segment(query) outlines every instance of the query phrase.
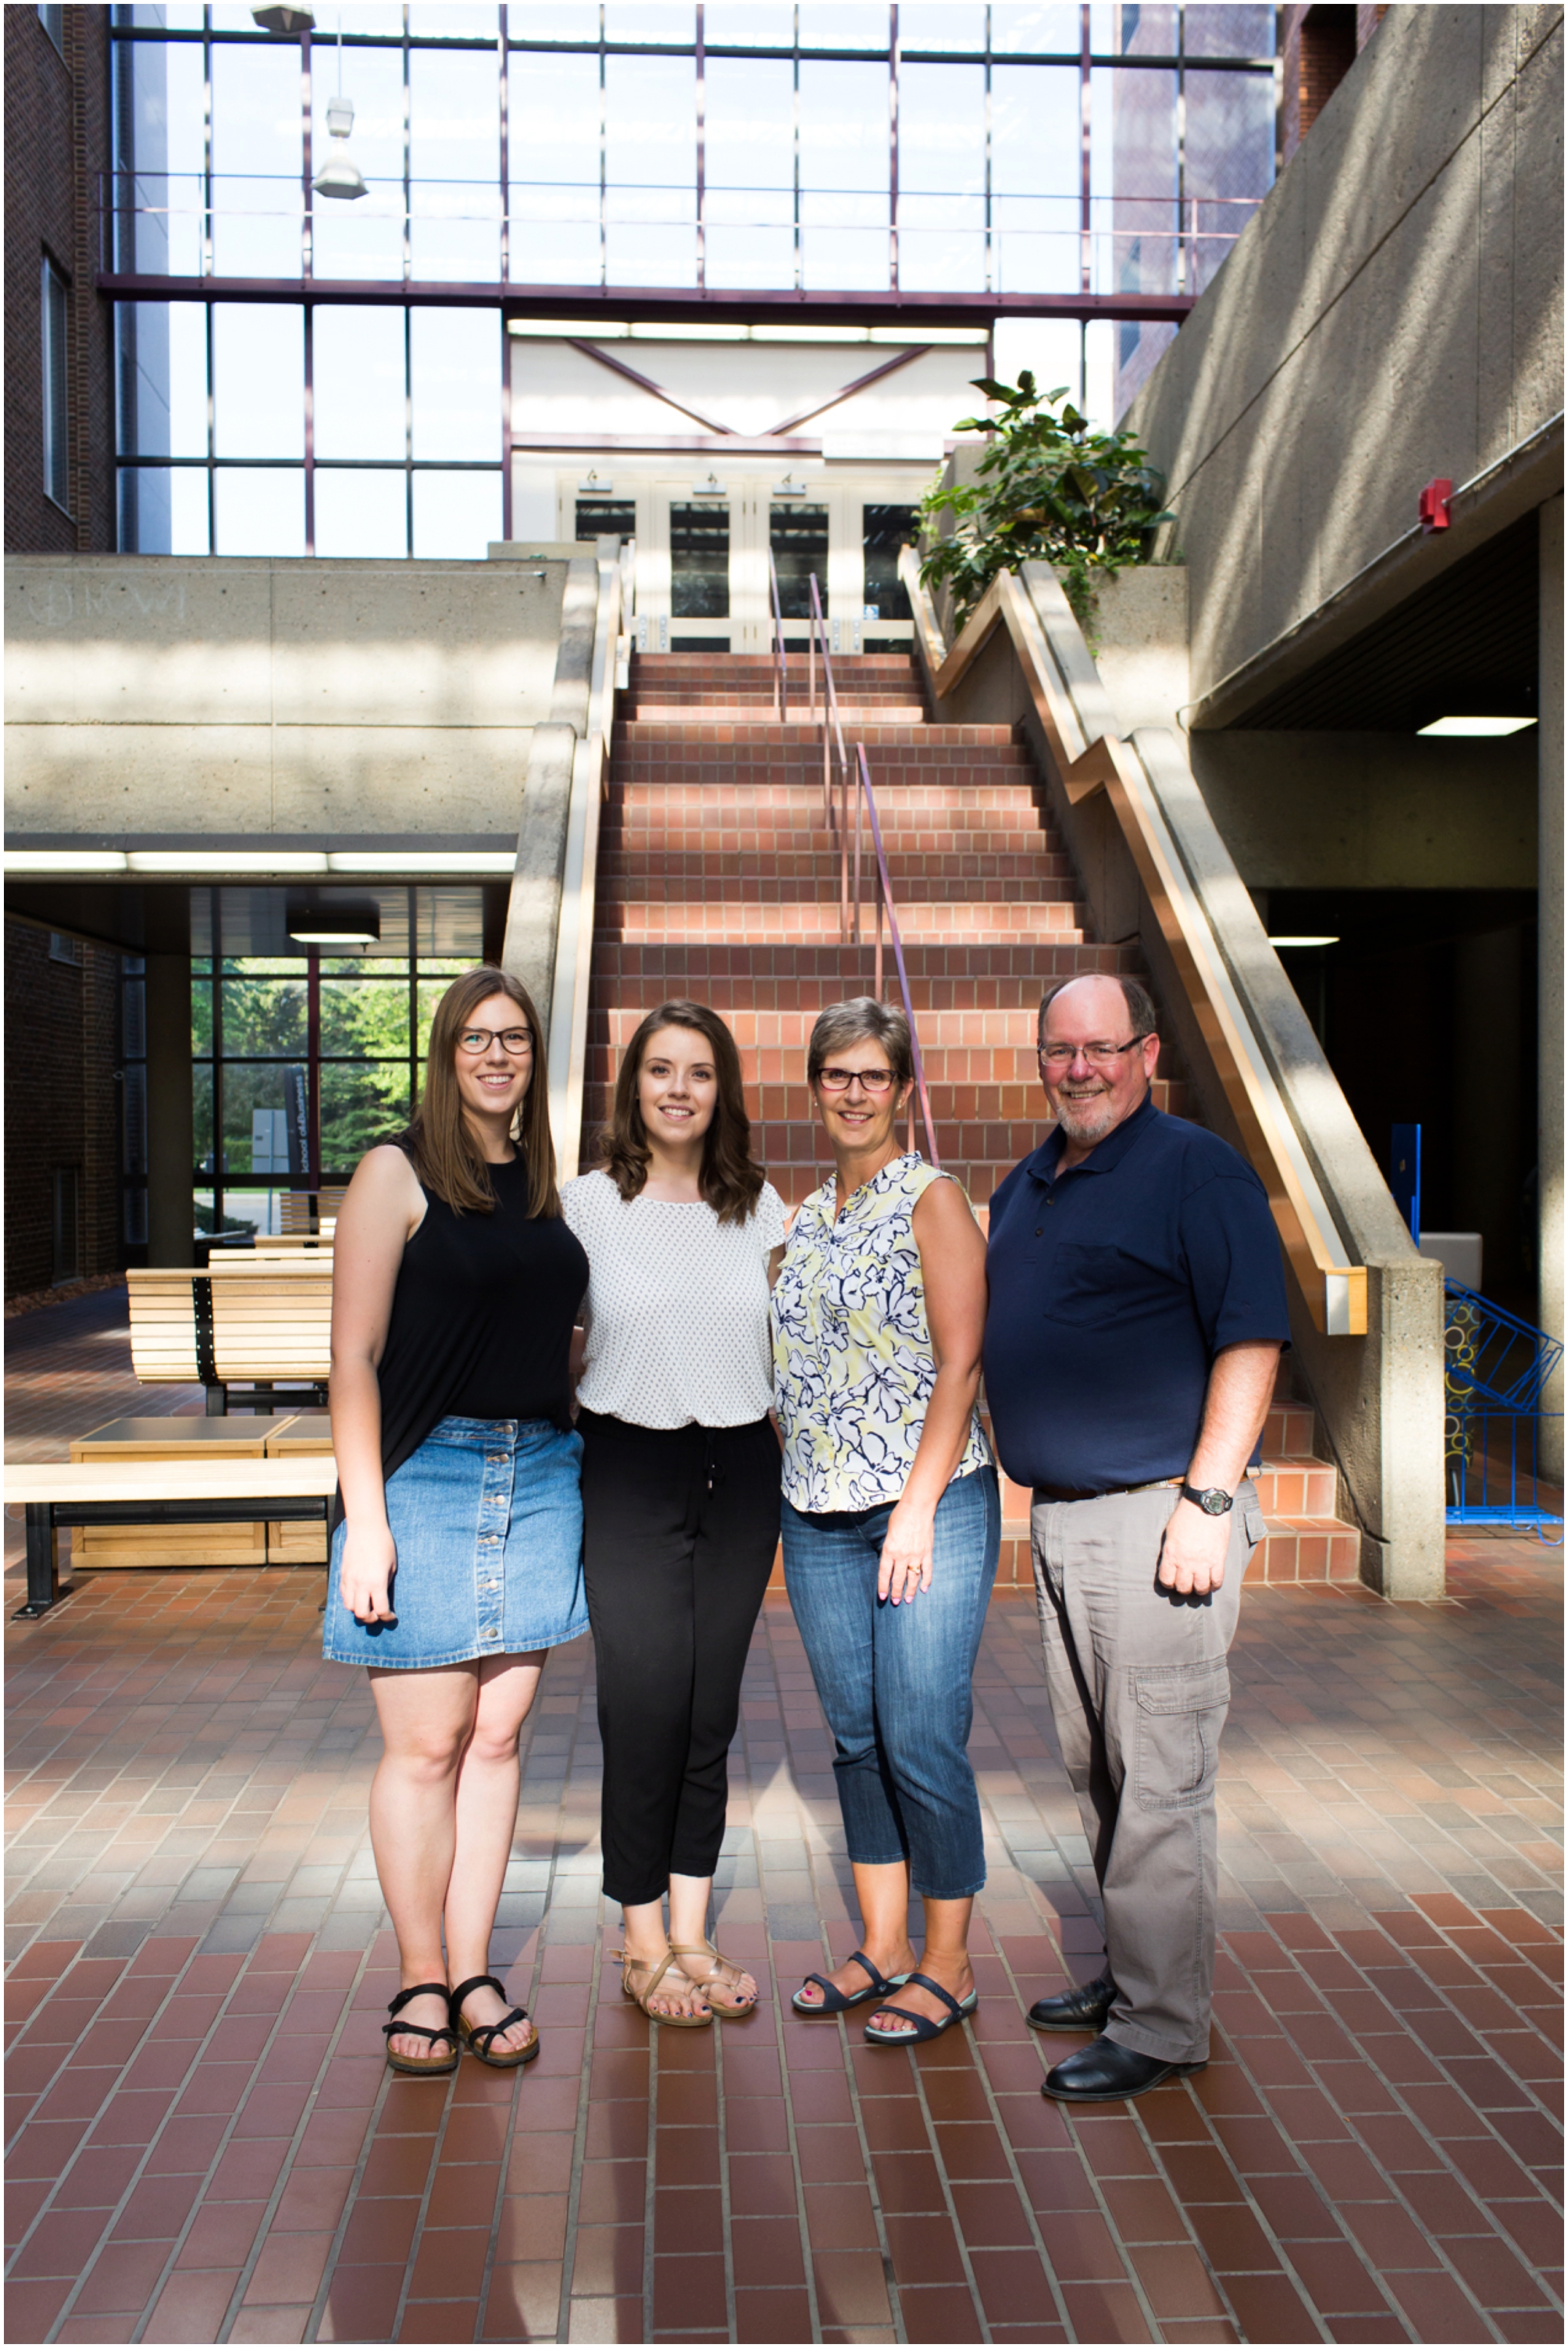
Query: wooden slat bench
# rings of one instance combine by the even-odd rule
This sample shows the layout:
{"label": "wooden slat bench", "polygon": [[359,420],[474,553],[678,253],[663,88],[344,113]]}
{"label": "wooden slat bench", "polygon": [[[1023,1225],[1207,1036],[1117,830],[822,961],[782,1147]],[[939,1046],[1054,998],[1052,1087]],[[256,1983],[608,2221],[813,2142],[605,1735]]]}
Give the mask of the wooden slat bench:
{"label": "wooden slat bench", "polygon": [[124,1526],[223,1526],[255,1522],[326,1522],[336,1487],[335,1462],[329,1457],[201,1458],[185,1462],[121,1461],[11,1467],[5,1471],[5,1501],[26,1505],[28,1597],[15,1619],[38,1619],[58,1602],[58,1533],[67,1528]]}
{"label": "wooden slat bench", "polygon": [[333,1220],[346,1191],[346,1185],[329,1186],[314,1191],[291,1189],[279,1194],[280,1219],[284,1233],[315,1233],[321,1226]]}
{"label": "wooden slat bench", "polygon": [[[200,1272],[185,1270],[131,1270],[128,1274],[133,1367],[143,1383],[200,1383],[205,1387],[208,1416],[221,1418],[231,1407],[231,1385],[248,1385],[251,1392],[232,1398],[261,1412],[324,1403],[330,1362],[332,1252],[318,1251],[287,1260],[239,1260]],[[296,1389],[280,1395],[275,1390],[281,1382]]]}

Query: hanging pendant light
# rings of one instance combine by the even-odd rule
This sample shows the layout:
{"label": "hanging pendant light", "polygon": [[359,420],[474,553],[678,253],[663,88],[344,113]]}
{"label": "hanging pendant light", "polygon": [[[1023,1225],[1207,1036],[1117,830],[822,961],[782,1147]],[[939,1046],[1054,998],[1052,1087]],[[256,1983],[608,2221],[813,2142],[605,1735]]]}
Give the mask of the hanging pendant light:
{"label": "hanging pendant light", "polygon": [[323,198],[354,201],[369,192],[359,168],[347,152],[346,142],[354,129],[354,103],[343,95],[342,86],[342,22],[340,10],[337,33],[338,88],[326,108],[326,123],[333,146],[323,167],[313,180],[313,192]]}

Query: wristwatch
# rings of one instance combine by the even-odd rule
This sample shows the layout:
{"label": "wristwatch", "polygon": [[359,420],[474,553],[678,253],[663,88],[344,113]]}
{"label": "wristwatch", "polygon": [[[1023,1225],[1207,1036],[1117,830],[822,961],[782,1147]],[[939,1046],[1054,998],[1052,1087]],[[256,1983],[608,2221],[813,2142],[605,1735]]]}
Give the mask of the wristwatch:
{"label": "wristwatch", "polygon": [[1184,1481],[1181,1486],[1181,1496],[1210,1516],[1217,1517],[1229,1513],[1233,1506],[1233,1495],[1223,1488],[1196,1488]]}

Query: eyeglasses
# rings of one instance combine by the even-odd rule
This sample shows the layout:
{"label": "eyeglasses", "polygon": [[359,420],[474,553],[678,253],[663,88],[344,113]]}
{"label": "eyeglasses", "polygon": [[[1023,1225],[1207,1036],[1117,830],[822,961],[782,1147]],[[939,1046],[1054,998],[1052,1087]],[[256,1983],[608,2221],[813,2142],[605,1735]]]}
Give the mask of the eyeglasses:
{"label": "eyeglasses", "polygon": [[894,1074],[890,1069],[853,1070],[829,1066],[819,1070],[816,1081],[824,1092],[835,1094],[845,1092],[857,1081],[866,1094],[875,1098],[886,1094],[896,1082]]}
{"label": "eyeglasses", "polygon": [[516,1028],[501,1031],[475,1027],[462,1032],[457,1038],[457,1049],[466,1056],[476,1057],[485,1056],[492,1043],[498,1043],[508,1056],[520,1058],[532,1056],[533,1036],[528,1028]]}
{"label": "eyeglasses", "polygon": [[1118,1057],[1147,1040],[1147,1036],[1136,1036],[1120,1045],[1100,1040],[1081,1045],[1061,1044],[1038,1047],[1037,1057],[1041,1066],[1055,1070],[1064,1069],[1081,1056],[1093,1066],[1102,1068],[1110,1067]]}

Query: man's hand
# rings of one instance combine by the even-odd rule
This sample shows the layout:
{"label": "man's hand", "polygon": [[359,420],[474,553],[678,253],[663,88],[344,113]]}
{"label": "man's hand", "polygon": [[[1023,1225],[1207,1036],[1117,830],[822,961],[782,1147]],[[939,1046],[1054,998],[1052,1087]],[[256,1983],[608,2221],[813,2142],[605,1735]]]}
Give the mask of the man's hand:
{"label": "man's hand", "polygon": [[1214,1518],[1184,1498],[1179,1498],[1164,1532],[1157,1574],[1159,1585],[1177,1595],[1206,1596],[1222,1587],[1231,1535],[1232,1513]]}

